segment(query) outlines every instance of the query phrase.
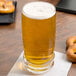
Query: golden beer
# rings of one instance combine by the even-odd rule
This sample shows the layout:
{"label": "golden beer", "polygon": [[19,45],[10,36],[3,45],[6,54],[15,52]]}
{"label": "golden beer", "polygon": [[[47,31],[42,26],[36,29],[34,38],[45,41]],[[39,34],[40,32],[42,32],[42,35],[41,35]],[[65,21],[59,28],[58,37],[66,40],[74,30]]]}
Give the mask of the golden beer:
{"label": "golden beer", "polygon": [[[27,4],[23,7],[22,18],[22,34],[23,38],[24,54],[24,60],[25,58],[28,63],[27,67],[33,71],[31,72],[35,71],[36,73],[40,72],[41,74],[41,72],[46,70],[49,68],[41,69],[42,68],[49,66],[50,66],[50,64],[54,58],[54,53],[55,41],[56,25],[56,17],[55,13],[56,13],[54,6],[52,4],[45,2],[32,2]],[[30,66],[33,68],[28,67]]]}

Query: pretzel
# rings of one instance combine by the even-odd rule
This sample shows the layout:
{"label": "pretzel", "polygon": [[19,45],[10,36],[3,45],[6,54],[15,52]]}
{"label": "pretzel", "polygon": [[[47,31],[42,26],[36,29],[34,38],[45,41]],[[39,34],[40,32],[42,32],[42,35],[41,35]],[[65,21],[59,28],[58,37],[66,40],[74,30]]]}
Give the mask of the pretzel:
{"label": "pretzel", "polygon": [[12,1],[8,1],[2,0],[4,1],[0,0],[0,13],[10,13],[14,12],[15,8]]}
{"label": "pretzel", "polygon": [[72,62],[76,62],[76,44],[71,46],[68,48],[66,55],[67,53],[67,59]]}
{"label": "pretzel", "polygon": [[66,45],[67,49],[66,53],[67,55],[67,59],[72,62],[76,62],[76,36],[73,36],[69,37],[66,41]]}
{"label": "pretzel", "polygon": [[69,37],[66,41],[67,48],[75,44],[76,44],[76,36],[72,36],[70,37]]}

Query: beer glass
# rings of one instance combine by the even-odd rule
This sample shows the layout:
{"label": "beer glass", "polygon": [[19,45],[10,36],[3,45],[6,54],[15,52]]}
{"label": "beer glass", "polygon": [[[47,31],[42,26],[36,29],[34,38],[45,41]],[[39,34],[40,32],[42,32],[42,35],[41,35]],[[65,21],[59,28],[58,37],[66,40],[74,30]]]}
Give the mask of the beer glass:
{"label": "beer glass", "polygon": [[25,5],[24,6],[22,12],[22,36],[23,40],[24,52],[24,69],[26,69],[31,72],[38,74],[43,73],[49,70],[52,65],[53,67],[54,59],[54,53],[55,41],[56,25],[56,12],[55,7],[51,4],[47,2],[43,2],[40,1],[36,2],[32,2],[28,3]]}

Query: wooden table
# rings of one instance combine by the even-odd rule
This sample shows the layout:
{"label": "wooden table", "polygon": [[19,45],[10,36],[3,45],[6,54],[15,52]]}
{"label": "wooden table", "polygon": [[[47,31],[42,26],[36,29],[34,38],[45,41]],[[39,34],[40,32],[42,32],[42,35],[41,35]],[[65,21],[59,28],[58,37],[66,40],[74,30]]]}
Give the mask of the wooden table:
{"label": "wooden table", "polygon": [[[22,41],[21,30],[21,11],[24,4],[28,2],[35,1],[37,0],[18,0],[18,4],[17,9],[16,19],[15,23],[8,25],[0,25],[0,76],[6,76],[14,64],[21,53],[23,49]],[[65,50],[65,46],[66,48],[65,43],[66,39],[70,36],[75,36],[76,34],[76,15],[64,13],[62,12],[58,12],[57,10],[57,23],[56,27],[57,25],[56,40],[56,45],[55,50],[61,52],[65,53],[66,52]],[[76,76],[76,64],[74,63],[73,63],[70,70],[68,74],[68,76]],[[56,3],[60,0],[43,0],[46,1],[53,3],[55,6],[56,4]]]}

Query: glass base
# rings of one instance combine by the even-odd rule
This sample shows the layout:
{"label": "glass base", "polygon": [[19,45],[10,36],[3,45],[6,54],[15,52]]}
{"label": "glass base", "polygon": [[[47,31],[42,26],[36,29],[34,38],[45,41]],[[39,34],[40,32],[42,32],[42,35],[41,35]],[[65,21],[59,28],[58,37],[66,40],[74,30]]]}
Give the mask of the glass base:
{"label": "glass base", "polygon": [[54,63],[53,59],[50,61],[46,63],[41,65],[37,65],[30,63],[24,58],[23,67],[24,69],[29,71],[30,72],[34,73],[35,74],[41,74],[46,72],[52,67]]}

